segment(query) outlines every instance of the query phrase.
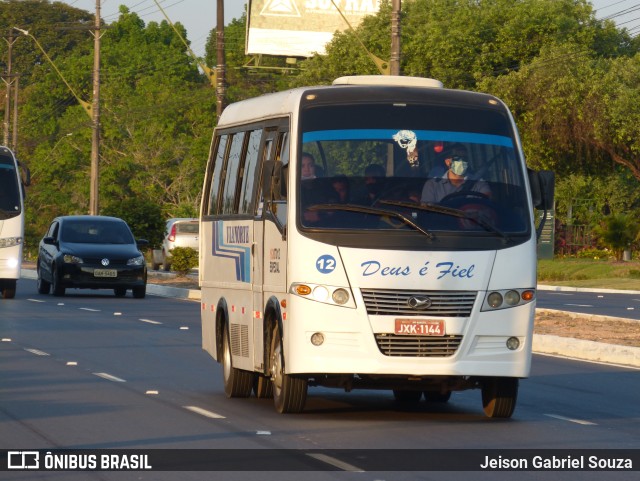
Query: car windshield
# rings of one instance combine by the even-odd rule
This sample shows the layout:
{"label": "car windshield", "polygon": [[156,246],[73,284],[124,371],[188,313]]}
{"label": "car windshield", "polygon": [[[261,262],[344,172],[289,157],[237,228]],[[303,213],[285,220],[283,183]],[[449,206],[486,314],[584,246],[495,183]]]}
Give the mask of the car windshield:
{"label": "car windshield", "polygon": [[480,236],[508,239],[514,235],[527,235],[530,229],[530,215],[521,165],[516,153],[514,137],[508,117],[498,110],[473,110],[460,107],[445,108],[430,106],[351,105],[315,107],[303,111],[302,153],[299,159],[298,197],[299,225],[314,232],[361,229],[372,230],[384,236],[385,232],[412,231],[433,239],[442,235],[467,237]]}
{"label": "car windshield", "polygon": [[198,234],[199,230],[199,224],[196,222],[180,222],[176,224],[177,229],[176,229],[179,234]]}
{"label": "car windshield", "polygon": [[60,237],[62,242],[75,243],[102,244],[130,244],[134,243],[133,237],[127,225],[123,222],[99,220],[68,220],[63,223]]}

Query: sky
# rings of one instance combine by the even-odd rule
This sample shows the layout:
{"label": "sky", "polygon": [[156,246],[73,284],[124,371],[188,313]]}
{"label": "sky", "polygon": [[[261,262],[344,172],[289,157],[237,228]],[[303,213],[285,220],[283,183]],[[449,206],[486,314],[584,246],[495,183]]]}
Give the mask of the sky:
{"label": "sky", "polygon": [[[132,11],[136,12],[145,23],[165,20],[164,16],[157,6],[156,1],[161,5],[169,19],[174,23],[180,22],[186,28],[188,39],[191,43],[191,48],[197,56],[205,56],[205,45],[210,32],[216,25],[217,0],[101,0],[101,16],[107,24],[117,20],[119,5],[125,5]],[[616,22],[619,27],[628,29],[632,35],[640,35],[640,0],[592,0],[597,19],[610,18]],[[224,0],[225,25],[229,23],[232,19],[240,17],[248,1],[238,0]],[[95,12],[96,0],[62,0],[66,3],[77,8],[91,12]],[[295,0],[301,2],[305,0]]]}

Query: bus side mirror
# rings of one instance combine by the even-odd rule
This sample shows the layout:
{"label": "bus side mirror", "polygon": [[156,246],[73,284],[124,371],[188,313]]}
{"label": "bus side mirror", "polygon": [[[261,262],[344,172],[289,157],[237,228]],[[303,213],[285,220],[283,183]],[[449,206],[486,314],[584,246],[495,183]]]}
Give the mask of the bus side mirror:
{"label": "bus side mirror", "polygon": [[287,195],[287,183],[288,165],[283,165],[282,162],[276,162],[274,166],[272,177],[271,190],[274,200],[282,200],[286,199]]}
{"label": "bus side mirror", "polygon": [[528,173],[531,191],[532,201],[534,208],[547,211],[552,209],[554,201],[555,177],[554,172],[546,170],[536,171],[528,169]]}

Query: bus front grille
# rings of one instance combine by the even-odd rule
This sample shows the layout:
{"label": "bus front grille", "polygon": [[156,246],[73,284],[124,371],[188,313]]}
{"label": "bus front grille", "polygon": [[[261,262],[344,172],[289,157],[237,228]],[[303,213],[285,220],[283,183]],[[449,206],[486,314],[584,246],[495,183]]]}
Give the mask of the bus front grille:
{"label": "bus front grille", "polygon": [[[477,294],[475,291],[430,291],[363,289],[361,291],[368,315],[430,316],[449,317],[470,317]],[[413,298],[428,299],[429,307],[421,309],[412,308],[409,301]]]}
{"label": "bus front grille", "polygon": [[441,337],[411,336],[382,333],[375,334],[377,344],[382,354],[387,356],[408,357],[448,357],[454,355],[459,347],[463,337],[462,335],[452,335]]}

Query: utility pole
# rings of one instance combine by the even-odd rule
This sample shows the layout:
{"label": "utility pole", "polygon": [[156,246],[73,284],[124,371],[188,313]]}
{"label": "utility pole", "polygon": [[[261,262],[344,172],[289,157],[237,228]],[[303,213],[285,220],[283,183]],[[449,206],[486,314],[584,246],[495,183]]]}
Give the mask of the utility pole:
{"label": "utility pole", "polygon": [[224,4],[223,0],[217,0],[217,16],[216,39],[217,62],[216,73],[216,95],[217,99],[216,103],[217,109],[217,118],[219,119],[226,105],[225,104],[226,89],[225,85],[226,67],[225,56],[224,33]]}
{"label": "utility pole", "polygon": [[12,82],[15,84],[13,90],[14,94],[13,111],[13,117],[12,140],[12,149],[15,155],[17,155],[17,150],[18,118],[18,97],[19,75],[15,73],[13,76],[15,80]]}
{"label": "utility pole", "polygon": [[[5,39],[8,45],[7,54],[7,69],[6,74],[2,79],[6,86],[5,105],[3,128],[3,145],[10,146],[9,140],[10,134],[11,104],[12,85],[14,82],[12,72],[12,49],[13,45],[17,39],[14,39],[12,31],[10,28],[8,39]],[[13,106],[17,110],[17,101]],[[13,149],[16,147],[14,142]]]}
{"label": "utility pole", "polygon": [[390,74],[397,76],[401,75],[400,63],[401,57],[401,41],[400,37],[401,29],[401,24],[400,20],[401,16],[401,0],[392,0],[391,27],[391,43],[390,66]]}
{"label": "utility pole", "polygon": [[96,0],[96,7],[94,35],[94,57],[93,80],[92,119],[92,138],[91,161],[90,184],[90,192],[89,211],[90,215],[99,215],[99,174],[100,130],[100,111],[99,113],[100,100],[99,94],[100,88],[100,39],[101,35],[100,30],[100,0]]}

